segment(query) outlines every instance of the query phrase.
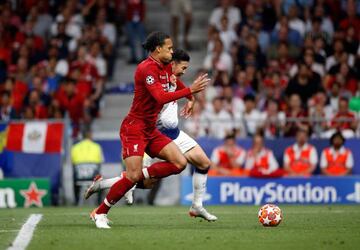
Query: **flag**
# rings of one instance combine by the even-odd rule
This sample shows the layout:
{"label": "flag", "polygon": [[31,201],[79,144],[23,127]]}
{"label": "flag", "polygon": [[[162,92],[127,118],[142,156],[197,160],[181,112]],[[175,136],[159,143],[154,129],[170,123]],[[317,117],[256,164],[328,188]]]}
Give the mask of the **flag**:
{"label": "flag", "polygon": [[63,123],[52,123],[42,122],[36,121],[38,122],[16,123],[10,123],[8,127],[7,140],[6,145],[6,149],[10,151],[29,153],[61,153],[63,134]]}

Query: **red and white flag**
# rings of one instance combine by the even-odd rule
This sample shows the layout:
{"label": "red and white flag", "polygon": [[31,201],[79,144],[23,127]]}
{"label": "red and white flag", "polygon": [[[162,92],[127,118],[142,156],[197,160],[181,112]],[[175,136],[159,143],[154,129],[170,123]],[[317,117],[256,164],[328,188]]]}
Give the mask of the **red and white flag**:
{"label": "red and white flag", "polygon": [[15,123],[10,123],[8,127],[6,149],[12,151],[18,151],[26,153],[61,153],[64,126],[63,123],[51,123],[36,121],[37,122]]}

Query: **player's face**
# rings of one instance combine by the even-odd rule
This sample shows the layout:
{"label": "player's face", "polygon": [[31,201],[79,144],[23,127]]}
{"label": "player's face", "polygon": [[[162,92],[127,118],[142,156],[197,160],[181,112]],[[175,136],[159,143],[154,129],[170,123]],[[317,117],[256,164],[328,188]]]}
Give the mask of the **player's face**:
{"label": "player's face", "polygon": [[160,59],[162,63],[166,64],[170,63],[172,59],[173,49],[173,44],[171,39],[169,38],[164,40],[166,41],[165,42],[163,46],[159,47],[158,51],[159,53],[159,59]]}
{"label": "player's face", "polygon": [[189,66],[189,62],[185,61],[181,61],[179,62],[174,62],[172,66],[174,75],[178,77],[179,77],[185,74],[187,69]]}

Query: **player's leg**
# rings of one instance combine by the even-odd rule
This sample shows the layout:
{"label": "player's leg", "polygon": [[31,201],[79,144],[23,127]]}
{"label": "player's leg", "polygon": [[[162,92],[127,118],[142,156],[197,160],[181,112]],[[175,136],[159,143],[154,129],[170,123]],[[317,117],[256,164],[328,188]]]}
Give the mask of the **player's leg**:
{"label": "player's leg", "polygon": [[203,197],[206,190],[207,174],[208,171],[210,166],[210,161],[202,149],[199,145],[196,145],[196,146],[187,152],[185,154],[186,159],[187,157],[188,162],[194,166],[195,166],[195,171],[193,175],[193,190],[194,192],[193,205],[197,207],[202,207]]}
{"label": "player's leg", "polygon": [[108,224],[107,214],[112,206],[123,197],[125,193],[133,187],[137,182],[143,178],[142,169],[142,163],[144,152],[148,142],[145,138],[144,132],[141,127],[137,128],[136,125],[136,121],[124,119],[120,131],[120,135],[122,146],[122,155],[126,169],[126,173],[123,173],[121,178],[114,184],[111,187],[106,197],[99,207],[92,212],[90,216],[95,222],[96,226],[99,228],[110,228]]}
{"label": "player's leg", "polygon": [[[147,179],[139,182],[124,195],[126,201],[128,205],[132,205],[134,201],[133,193],[135,189],[135,188],[142,189],[151,189],[155,187],[158,184],[159,180],[160,179]],[[164,161],[158,158],[152,158],[147,155],[145,155],[143,159],[143,168],[144,168],[148,167],[157,162]]]}
{"label": "player's leg", "polygon": [[153,133],[153,137],[150,141],[146,149],[146,151],[150,157],[157,157],[165,161],[157,162],[153,164],[147,168],[143,168],[144,179],[159,178],[163,178],[171,175],[178,174],[183,171],[186,167],[187,163],[186,159],[176,144],[169,138],[156,129]]}
{"label": "player's leg", "polygon": [[209,159],[203,150],[199,145],[197,145],[185,153],[185,157],[186,157],[189,163],[196,167],[192,177],[193,181],[193,202],[189,212],[190,215],[196,217],[201,217],[209,221],[217,221],[217,217],[214,215],[209,213],[203,206],[203,201],[206,190],[207,178],[207,173],[210,167],[210,161]]}
{"label": "player's leg", "polygon": [[[87,199],[93,194],[109,188],[122,178],[122,174],[118,176],[112,178],[108,178],[104,179],[101,175],[97,175],[94,179],[92,183],[89,187],[84,194],[84,198]],[[133,204],[133,192],[135,188],[136,187],[140,189],[151,189],[157,184],[158,180],[159,179],[149,179],[141,181],[127,192],[124,196],[128,204],[131,205]],[[152,158],[146,155],[145,155],[143,159],[143,167],[148,167],[157,162],[164,161],[158,158]]]}
{"label": "player's leg", "polygon": [[[153,164],[147,168],[142,169],[144,150],[144,144],[139,141],[135,144],[131,142],[129,147],[129,141],[122,137],[124,163],[126,167],[126,171],[120,180],[113,184],[103,202],[96,211],[96,214],[107,214],[111,207],[113,205],[123,197],[125,193],[131,189],[136,183],[144,179],[157,178],[162,178],[170,175],[179,173],[186,167],[187,161],[178,148],[169,138],[163,135],[156,129],[153,133],[153,139],[150,140],[147,146],[147,150],[150,155],[157,155],[167,162],[158,162]],[[134,145],[138,145],[135,148]]]}
{"label": "player's leg", "polygon": [[97,228],[110,228],[108,225],[109,222],[107,218],[107,214],[112,206],[123,197],[125,193],[131,189],[135,184],[137,182],[142,179],[142,174],[141,170],[142,166],[142,156],[131,156],[124,159],[124,161],[126,168],[126,173],[123,173],[122,178],[112,185],[106,197],[99,207],[92,212],[90,216],[95,221]]}

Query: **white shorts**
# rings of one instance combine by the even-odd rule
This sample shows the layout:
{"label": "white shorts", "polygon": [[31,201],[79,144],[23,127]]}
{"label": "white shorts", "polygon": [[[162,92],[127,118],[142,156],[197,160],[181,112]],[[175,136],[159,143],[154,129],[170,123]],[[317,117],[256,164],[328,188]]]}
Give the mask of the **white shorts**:
{"label": "white shorts", "polygon": [[[179,136],[175,139],[173,141],[179,148],[182,154],[184,154],[188,151],[195,147],[195,146],[199,144],[192,138],[184,132],[180,130]],[[164,161],[158,158],[152,158],[147,155],[143,157],[143,167],[147,167],[151,165],[156,162],[162,161]]]}
{"label": "white shorts", "polygon": [[170,3],[170,10],[171,16],[179,17],[182,13],[191,13],[192,11],[192,7],[191,0],[171,0]]}

